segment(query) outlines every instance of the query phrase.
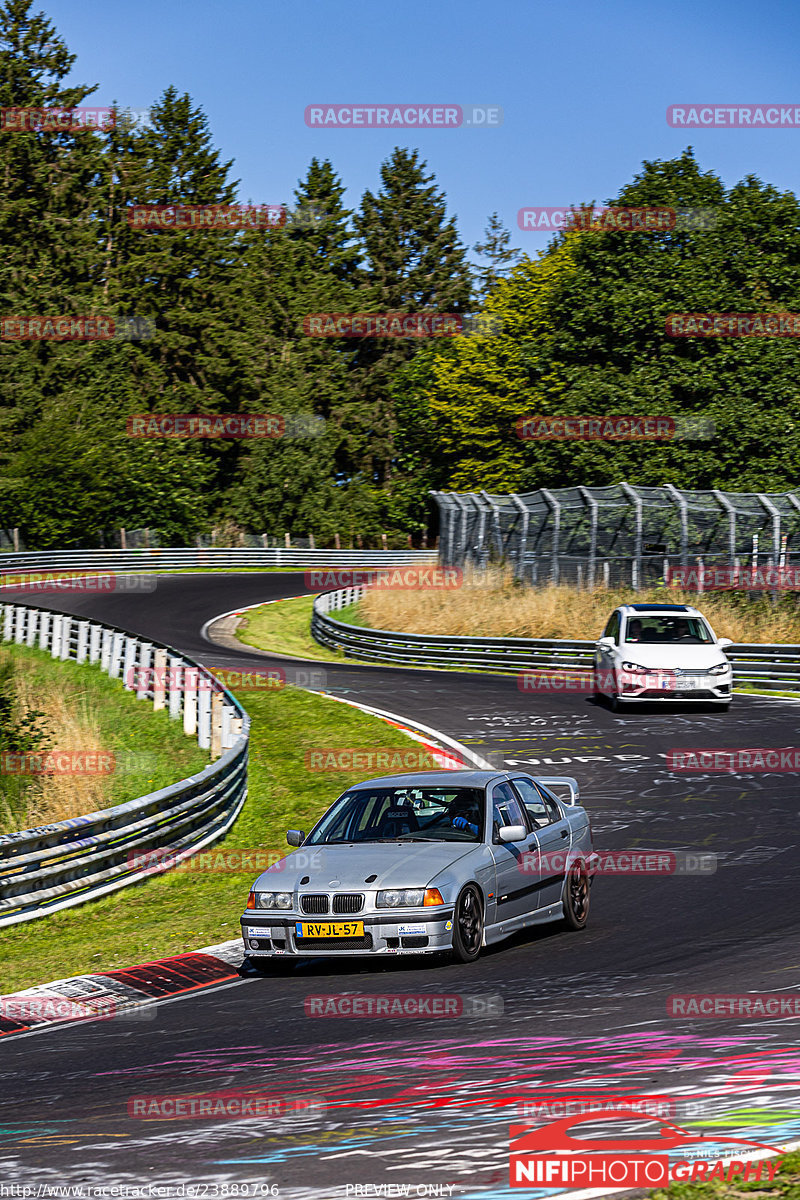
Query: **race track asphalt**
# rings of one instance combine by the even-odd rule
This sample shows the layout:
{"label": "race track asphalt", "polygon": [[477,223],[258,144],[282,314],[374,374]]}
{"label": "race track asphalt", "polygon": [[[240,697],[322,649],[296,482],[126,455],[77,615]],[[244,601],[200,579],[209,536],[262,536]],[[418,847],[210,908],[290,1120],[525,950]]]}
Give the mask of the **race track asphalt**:
{"label": "race track asphalt", "polygon": [[[0,1047],[0,1179],[40,1184],[157,1185],[201,1197],[279,1194],[297,1200],[403,1193],[364,1188],[408,1184],[410,1195],[508,1196],[508,1122],[525,1118],[521,1104],[533,1097],[667,1095],[670,1120],[715,1122],[773,1146],[800,1137],[800,1082],[797,1019],[668,1017],[668,995],[773,992],[796,988],[800,905],[797,886],[798,794],[795,774],[675,775],[666,769],[666,753],[675,748],[796,746],[798,703],[737,696],[728,715],[681,706],[615,715],[586,696],[524,694],[512,677],[325,663],[325,690],[433,726],[496,763],[578,778],[599,850],[648,848],[716,856],[716,871],[698,875],[599,877],[593,888],[589,928],[577,935],[552,926],[512,938],[467,966],[404,959],[379,963],[319,961],[264,978],[251,978],[152,1007],[150,1020],[117,1019],[6,1039]],[[301,574],[163,575],[152,593],[116,593],[30,601],[98,620],[165,642],[211,667],[263,668],[269,659],[208,643],[199,631],[215,615],[246,605],[303,593]],[[305,1016],[305,997],[338,992],[501,996],[503,1014],[459,1018],[325,1019]],[[148,1121],[128,1117],[127,1101],[134,1096],[209,1093],[227,1089],[315,1098],[307,1113],[253,1119]]]}

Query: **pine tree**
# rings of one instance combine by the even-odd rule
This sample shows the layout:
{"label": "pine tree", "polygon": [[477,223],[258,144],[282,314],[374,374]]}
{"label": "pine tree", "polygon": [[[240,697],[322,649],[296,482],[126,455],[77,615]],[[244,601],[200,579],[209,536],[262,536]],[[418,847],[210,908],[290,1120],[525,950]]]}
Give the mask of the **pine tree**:
{"label": "pine tree", "polygon": [[[381,167],[381,190],[376,194],[365,192],[356,221],[366,260],[361,275],[369,312],[466,313],[470,306],[471,285],[464,247],[459,240],[454,219],[446,216],[446,203],[416,151],[397,148]],[[349,419],[358,444],[353,466],[368,484],[381,488],[390,484],[395,468],[397,422],[391,392],[391,383],[399,368],[413,356],[419,343],[409,339],[365,339],[358,345],[356,396]]]}
{"label": "pine tree", "polygon": [[509,247],[510,233],[498,215],[495,211],[489,217],[484,233],[484,241],[476,243],[473,247],[474,252],[488,260],[489,263],[472,267],[476,284],[477,297],[482,302],[499,281],[507,277],[509,272],[521,255],[521,251]]}

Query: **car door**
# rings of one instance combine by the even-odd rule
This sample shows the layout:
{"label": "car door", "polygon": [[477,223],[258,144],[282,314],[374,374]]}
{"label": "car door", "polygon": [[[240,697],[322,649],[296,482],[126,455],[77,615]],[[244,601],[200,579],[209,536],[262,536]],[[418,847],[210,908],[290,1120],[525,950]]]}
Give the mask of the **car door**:
{"label": "car door", "polygon": [[[525,915],[537,908],[537,880],[526,871],[527,856],[530,852],[533,835],[523,806],[514,790],[507,781],[493,784],[488,798],[490,818],[492,822],[491,848],[496,870],[496,903],[497,921],[504,924],[520,921]],[[522,825],[527,832],[521,840],[507,843],[500,842],[497,833],[500,826]]]}
{"label": "car door", "polygon": [[571,845],[571,826],[554,797],[543,787],[530,777],[520,776],[511,781],[520,798],[535,832],[535,844],[529,852],[528,872],[536,883],[539,909],[560,901]]}
{"label": "car door", "polygon": [[618,656],[618,647],[620,638],[621,620],[621,613],[617,610],[611,616],[603,633],[602,637],[613,638],[614,646],[597,646],[594,658],[597,688],[600,693],[611,695],[615,691],[614,682],[614,669]]}

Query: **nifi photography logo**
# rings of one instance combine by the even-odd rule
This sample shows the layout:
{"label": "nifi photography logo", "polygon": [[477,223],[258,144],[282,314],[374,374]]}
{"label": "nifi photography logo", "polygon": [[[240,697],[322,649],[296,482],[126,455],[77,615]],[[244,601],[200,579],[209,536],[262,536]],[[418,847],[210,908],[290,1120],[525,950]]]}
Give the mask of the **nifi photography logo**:
{"label": "nifi photography logo", "polygon": [[[643,1117],[622,1106],[614,1110],[566,1117],[543,1126],[510,1125],[510,1187],[532,1188],[576,1186],[594,1188],[644,1188],[665,1187],[674,1182],[707,1182],[718,1180],[730,1183],[772,1181],[781,1164],[780,1148],[734,1138],[722,1133],[705,1136],[656,1117]],[[631,1122],[646,1120],[648,1129],[639,1136],[623,1138],[595,1138],[589,1128],[579,1137],[569,1133],[576,1126],[621,1121]],[[764,1158],[763,1151],[774,1157]]]}

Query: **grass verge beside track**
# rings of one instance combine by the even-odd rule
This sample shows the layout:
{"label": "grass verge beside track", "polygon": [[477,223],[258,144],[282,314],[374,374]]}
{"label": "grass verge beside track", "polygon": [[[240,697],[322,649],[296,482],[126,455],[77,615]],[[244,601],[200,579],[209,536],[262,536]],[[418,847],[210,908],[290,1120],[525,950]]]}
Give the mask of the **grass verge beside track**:
{"label": "grass verge beside track", "polygon": [[237,627],[236,636],[243,643],[278,654],[336,662],[347,661],[342,653],[329,650],[318,643],[311,637],[310,628],[314,596],[310,595],[267,603],[246,613]]}
{"label": "grass verge beside track", "polygon": [[[0,987],[6,992],[81,973],[91,973],[135,964],[240,937],[238,919],[244,909],[247,893],[258,871],[247,868],[230,872],[169,871],[97,901],[47,917],[0,930]],[[414,743],[393,727],[352,707],[290,687],[275,693],[239,692],[239,697],[252,719],[248,799],[230,835],[211,851],[254,850],[288,852],[284,836],[288,827],[308,828],[346,787],[370,772],[308,772],[305,763],[306,751],[330,747],[407,749]]]}
{"label": "grass verge beside track", "polygon": [[[13,802],[18,775],[0,775],[0,834],[33,827],[114,806],[169,785],[201,770],[210,763],[209,752],[199,749],[195,740],[185,736],[181,722],[171,721],[166,710],[155,712],[150,702],[137,700],[134,692],[124,691],[120,680],[112,680],[97,666],[53,659],[49,652],[5,642],[0,649],[0,664],[9,663],[14,667],[12,719],[32,710],[42,713],[37,722],[46,739],[39,752],[104,753],[111,756],[115,769],[106,774],[54,774],[29,777],[31,786],[21,793],[22,804]],[[3,730],[3,749],[14,749]]]}
{"label": "grass verge beside track", "polygon": [[793,1152],[782,1156],[782,1165],[771,1183],[765,1181],[733,1184],[717,1182],[707,1183],[674,1183],[669,1188],[635,1193],[635,1195],[647,1196],[648,1200],[741,1200],[744,1196],[756,1200],[760,1197],[784,1200],[800,1200],[800,1153]]}

